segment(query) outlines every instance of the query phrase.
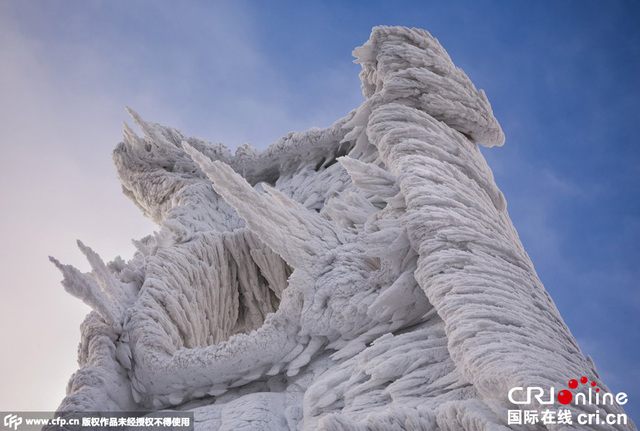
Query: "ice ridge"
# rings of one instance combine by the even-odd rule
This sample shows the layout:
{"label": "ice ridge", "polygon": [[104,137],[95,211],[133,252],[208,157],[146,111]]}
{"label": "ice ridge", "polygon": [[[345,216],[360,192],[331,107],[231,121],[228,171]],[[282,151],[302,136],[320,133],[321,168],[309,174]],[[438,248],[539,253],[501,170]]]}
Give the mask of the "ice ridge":
{"label": "ice ridge", "polygon": [[[439,42],[424,30],[382,26],[374,28],[368,41],[353,52],[360,66],[364,103],[329,128],[290,133],[262,152],[245,144],[234,155],[226,148],[142,119],[136,112],[129,110],[143,137],[125,123],[124,138],[112,155],[124,193],[159,227],[156,233],[134,242],[138,251],[132,260],[105,263],[91,248],[79,243],[93,270],[85,274],[52,258],[64,276],[64,288],[93,308],[82,326],[78,371],[72,376],[59,411],[120,411],[189,410],[195,413],[197,430],[320,430],[509,430],[507,410],[519,408],[508,400],[509,388],[533,386],[563,388],[570,377],[586,375],[606,390],[591,361],[586,359],[536,274],[506,211],[506,203],[477,145],[500,146],[506,141],[483,90],[477,90],[463,71],[455,66]],[[599,407],[599,415],[624,412],[616,404]],[[567,405],[573,413],[594,413],[592,406]],[[574,429],[568,425],[540,425],[539,429]],[[614,429],[607,425],[589,425],[590,429]]]}

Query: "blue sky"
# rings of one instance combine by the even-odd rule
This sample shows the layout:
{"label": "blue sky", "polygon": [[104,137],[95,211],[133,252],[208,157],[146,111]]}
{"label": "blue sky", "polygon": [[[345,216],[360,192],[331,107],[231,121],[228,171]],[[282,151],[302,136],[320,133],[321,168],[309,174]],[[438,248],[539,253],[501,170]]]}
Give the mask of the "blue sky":
{"label": "blue sky", "polygon": [[[351,50],[365,42],[373,26],[383,24],[425,28],[438,38],[454,60],[487,95],[508,139],[504,147],[483,151],[508,202],[508,210],[541,278],[586,354],[591,354],[611,391],[629,393],[628,413],[640,419],[639,321],[640,309],[640,152],[638,145],[640,111],[640,0],[487,1],[419,2],[398,1],[342,2],[253,2],[83,1],[45,2],[0,0],[0,143],[3,156],[1,233],[5,241],[0,249],[1,333],[3,343],[13,346],[15,354],[0,359],[3,369],[14,369],[0,392],[0,409],[54,409],[73,370],[79,323],[88,309],[58,287],[60,276],[47,260],[49,254],[88,270],[74,242],[79,237],[108,260],[119,254],[129,258],[134,251],[128,239],[142,237],[154,229],[121,194],[109,154],[120,139],[126,104],[146,118],[234,148],[248,140],[261,149],[289,131],[327,126],[363,102],[358,80],[359,66],[352,63]],[[23,386],[27,395],[17,398],[11,387]]]}

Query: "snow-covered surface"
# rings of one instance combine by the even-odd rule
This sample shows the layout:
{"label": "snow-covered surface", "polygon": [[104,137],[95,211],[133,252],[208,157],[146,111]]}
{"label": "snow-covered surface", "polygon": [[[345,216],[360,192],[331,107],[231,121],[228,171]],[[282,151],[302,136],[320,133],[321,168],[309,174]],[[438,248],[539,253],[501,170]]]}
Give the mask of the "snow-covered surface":
{"label": "snow-covered surface", "polygon": [[[506,211],[506,202],[476,144],[501,146],[505,138],[486,98],[452,62],[440,44],[424,30],[376,26],[368,42],[353,52],[363,69],[361,79],[366,102],[329,128],[289,134],[262,152],[244,145],[233,156],[226,147],[187,137],[176,130],[146,121],[130,111],[143,136],[128,127],[113,156],[125,194],[160,227],[157,233],[136,242],[139,252],[129,263],[119,259],[105,264],[93,250],[79,243],[93,270],[87,275],[51,259],[63,272],[65,289],[95,309],[83,324],[79,359],[81,367],[71,380],[60,410],[74,411],[193,409],[199,429],[325,429],[329,430],[392,429],[506,429],[509,389],[518,386],[566,387],[568,378],[587,375],[606,390],[591,361],[585,358],[538,278]],[[618,406],[600,406],[601,415],[621,412]]]}

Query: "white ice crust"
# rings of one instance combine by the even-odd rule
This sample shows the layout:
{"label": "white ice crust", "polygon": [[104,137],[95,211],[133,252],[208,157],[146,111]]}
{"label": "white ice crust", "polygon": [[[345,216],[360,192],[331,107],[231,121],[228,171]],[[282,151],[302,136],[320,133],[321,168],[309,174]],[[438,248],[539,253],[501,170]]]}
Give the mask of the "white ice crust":
{"label": "white ice crust", "polygon": [[[569,378],[585,375],[606,390],[591,361],[585,358],[540,281],[507,214],[505,200],[476,144],[501,146],[505,138],[483,91],[477,90],[462,70],[455,67],[437,40],[424,30],[376,26],[368,42],[353,52],[363,69],[361,79],[366,102],[329,128],[288,134],[261,153],[246,144],[233,155],[226,147],[187,137],[173,129],[145,121],[130,111],[145,136],[140,137],[125,124],[124,141],[115,149],[114,160],[125,194],[160,227],[158,232],[135,243],[139,251],[128,263],[119,258],[106,265],[94,251],[79,243],[93,270],[86,274],[52,259],[64,274],[63,287],[95,309],[83,323],[78,370],[72,377],[60,411],[194,410],[197,430],[423,430],[507,430],[507,409],[515,408],[506,397],[510,388],[532,386],[564,388]],[[622,412],[618,406],[600,406],[600,415]]]}

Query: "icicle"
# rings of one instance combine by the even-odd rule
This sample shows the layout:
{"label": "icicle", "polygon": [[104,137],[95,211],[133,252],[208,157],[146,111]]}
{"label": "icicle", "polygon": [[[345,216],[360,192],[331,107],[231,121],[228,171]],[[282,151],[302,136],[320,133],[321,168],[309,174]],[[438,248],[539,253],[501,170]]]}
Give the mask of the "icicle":
{"label": "icicle", "polygon": [[119,327],[120,323],[120,312],[118,308],[105,292],[101,289],[93,278],[81,273],[75,268],[69,265],[63,265],[55,258],[49,257],[50,261],[61,271],[64,277],[62,283],[66,291],[72,295],[80,299],[97,312],[104,318],[107,323]]}
{"label": "icicle", "polygon": [[293,267],[308,268],[323,254],[344,242],[346,235],[339,231],[332,223],[294,201],[265,185],[265,188],[270,194],[262,194],[253,189],[248,182],[226,164],[216,161],[211,161],[184,141],[185,149],[201,167],[213,183],[214,188],[238,213],[245,221],[249,229]]}

